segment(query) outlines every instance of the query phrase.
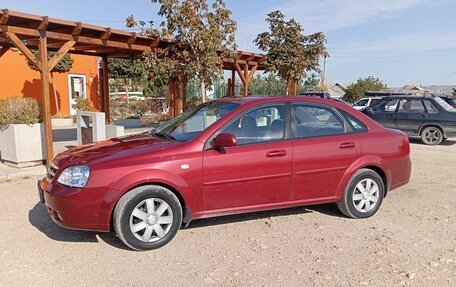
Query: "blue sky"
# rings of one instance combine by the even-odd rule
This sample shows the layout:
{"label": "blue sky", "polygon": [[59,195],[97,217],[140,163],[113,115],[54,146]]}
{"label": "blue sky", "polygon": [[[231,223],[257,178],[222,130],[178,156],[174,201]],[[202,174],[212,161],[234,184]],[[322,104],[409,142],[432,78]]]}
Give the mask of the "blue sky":
{"label": "blue sky", "polygon": [[[329,52],[331,56],[328,61],[328,81],[333,82],[350,83],[361,77],[374,76],[379,77],[390,86],[398,87],[408,83],[437,84],[456,84],[456,0],[295,0],[226,0],[228,6],[233,12],[233,16],[238,22],[238,30],[237,40],[241,50],[258,51],[252,42],[258,33],[268,30],[264,20],[268,12],[279,9],[288,17],[295,17],[303,26],[306,33],[322,31],[327,35]],[[40,1],[28,0],[0,0],[0,7],[25,12],[119,28],[123,28],[125,18],[132,13],[139,19],[160,21],[156,15],[158,4],[151,4],[149,0],[114,1],[96,0],[81,0],[77,1],[55,0]]]}

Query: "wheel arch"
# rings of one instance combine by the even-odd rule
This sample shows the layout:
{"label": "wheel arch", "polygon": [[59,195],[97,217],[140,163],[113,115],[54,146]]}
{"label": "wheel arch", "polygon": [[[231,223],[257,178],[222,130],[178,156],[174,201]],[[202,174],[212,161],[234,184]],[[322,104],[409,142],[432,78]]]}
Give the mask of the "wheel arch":
{"label": "wheel arch", "polygon": [[433,122],[429,122],[424,124],[420,127],[418,135],[421,136],[422,134],[422,132],[425,128],[430,127],[435,127],[439,129],[442,133],[444,138],[446,137],[445,132],[441,125],[438,124]]}
{"label": "wheel arch", "polygon": [[389,186],[387,176],[384,170],[378,166],[374,165],[368,165],[360,168],[373,170],[375,172],[381,177],[384,184],[385,190],[384,198],[387,195]]}
{"label": "wheel arch", "polygon": [[173,186],[163,182],[157,181],[147,181],[145,182],[139,183],[133,186],[121,194],[117,199],[115,203],[110,210],[109,220],[110,230],[113,231],[113,221],[114,211],[120,199],[125,195],[135,189],[140,187],[154,185],[163,187],[171,191],[178,199],[181,206],[183,217],[182,222],[187,226],[192,219],[191,211],[187,205],[185,200],[183,196],[179,190]]}

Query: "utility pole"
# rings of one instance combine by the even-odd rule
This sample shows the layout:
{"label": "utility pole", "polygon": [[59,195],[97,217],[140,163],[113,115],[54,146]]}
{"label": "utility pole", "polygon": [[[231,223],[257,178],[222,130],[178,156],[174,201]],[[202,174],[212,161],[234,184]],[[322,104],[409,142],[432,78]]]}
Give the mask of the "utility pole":
{"label": "utility pole", "polygon": [[324,86],[326,81],[326,68],[327,60],[327,56],[324,57],[323,69],[321,77],[321,86]]}

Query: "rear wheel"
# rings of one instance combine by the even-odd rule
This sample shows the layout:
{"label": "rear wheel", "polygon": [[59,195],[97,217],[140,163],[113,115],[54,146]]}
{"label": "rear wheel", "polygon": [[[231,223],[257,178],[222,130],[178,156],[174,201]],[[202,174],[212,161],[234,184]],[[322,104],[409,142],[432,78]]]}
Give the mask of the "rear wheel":
{"label": "rear wheel", "polygon": [[182,219],[182,209],[178,198],[169,190],[161,186],[150,185],[136,188],[130,191],[120,199],[115,209],[113,218],[114,228],[118,236],[125,245],[135,250],[149,250],[161,247],[168,243],[176,234],[181,225]]}
{"label": "rear wheel", "polygon": [[345,190],[342,201],[337,203],[340,210],[346,216],[353,218],[366,218],[375,214],[379,209],[384,197],[385,191],[385,186],[382,179],[379,174],[372,170],[368,169],[360,169],[352,176]]}
{"label": "rear wheel", "polygon": [[422,142],[427,145],[437,145],[441,143],[444,138],[443,133],[438,127],[431,126],[423,129],[421,135]]}

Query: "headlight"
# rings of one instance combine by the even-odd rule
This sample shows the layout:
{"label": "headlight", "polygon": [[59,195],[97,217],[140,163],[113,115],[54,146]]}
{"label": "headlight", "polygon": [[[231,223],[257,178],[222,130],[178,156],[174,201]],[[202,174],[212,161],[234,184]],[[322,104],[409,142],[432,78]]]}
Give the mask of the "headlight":
{"label": "headlight", "polygon": [[60,175],[57,181],[62,184],[67,186],[74,187],[79,187],[83,188],[86,185],[90,175],[90,168],[87,166],[72,166],[74,167],[69,167],[64,170]]}

